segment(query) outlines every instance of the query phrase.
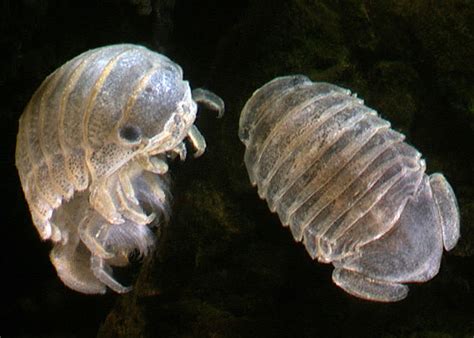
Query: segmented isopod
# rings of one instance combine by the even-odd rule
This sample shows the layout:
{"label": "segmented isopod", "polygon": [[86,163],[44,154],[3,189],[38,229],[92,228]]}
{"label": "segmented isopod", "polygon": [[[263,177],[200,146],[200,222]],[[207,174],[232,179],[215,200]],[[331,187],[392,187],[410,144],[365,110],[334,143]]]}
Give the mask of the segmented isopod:
{"label": "segmented isopod", "polygon": [[84,293],[104,293],[107,286],[117,292],[129,291],[112,277],[111,266],[127,265],[129,253],[137,249],[142,255],[148,252],[153,243],[153,235],[149,228],[164,223],[170,216],[170,200],[167,158],[178,156],[182,159],[186,158],[185,137],[196,147],[195,157],[201,155],[206,147],[204,139],[194,124],[198,102],[222,114],[224,109],[223,101],[213,93],[203,89],[190,90],[188,82],[183,80],[182,69],[168,58],[138,45],[120,44],[90,50],[69,61],[46,78],[34,95],[20,118],[16,152],[16,165],[33,221],[43,240],[51,240],[55,243],[50,258],[62,281],[71,288]]}
{"label": "segmented isopod", "polygon": [[455,195],[443,175],[436,173],[429,176],[425,174],[425,163],[418,151],[404,142],[404,136],[390,128],[390,123],[380,117],[348,90],[326,83],[311,82],[306,76],[296,75],[276,78],[257,90],[243,108],[240,119],[239,136],[246,148],[244,161],[252,184],[257,186],[260,197],[266,200],[271,211],[277,212],[282,223],[289,227],[295,240],[302,241],[311,258],[336,266],[332,276],[334,282],[348,293],[369,300],[390,302],[403,299],[408,294],[408,287],[403,283],[428,281],[438,273],[443,249],[450,250],[455,246],[459,236],[459,214]]}

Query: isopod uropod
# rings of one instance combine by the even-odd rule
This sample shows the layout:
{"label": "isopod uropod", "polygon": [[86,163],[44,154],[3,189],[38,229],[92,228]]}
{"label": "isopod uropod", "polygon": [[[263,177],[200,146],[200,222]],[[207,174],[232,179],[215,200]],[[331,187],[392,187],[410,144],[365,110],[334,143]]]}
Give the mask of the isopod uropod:
{"label": "isopod uropod", "polygon": [[425,163],[418,151],[404,142],[404,136],[390,128],[390,123],[380,117],[348,90],[326,83],[311,82],[306,76],[297,75],[276,78],[257,90],[243,108],[240,119],[239,136],[246,148],[244,161],[252,184],[257,186],[260,197],[266,200],[270,209],[278,214],[282,224],[289,227],[295,240],[302,241],[311,258],[327,263],[332,262],[335,268],[332,277],[334,282],[348,293],[369,300],[390,302],[403,299],[408,294],[408,287],[403,283],[428,281],[438,273],[443,249],[450,250],[455,246],[459,237],[459,214],[455,195],[443,175],[436,173],[429,176],[425,173]]}
{"label": "isopod uropod", "polygon": [[129,290],[113,278],[111,267],[127,265],[129,253],[136,250],[145,255],[153,243],[153,235],[149,228],[167,220],[170,210],[170,200],[167,158],[178,156],[183,159],[187,156],[183,140],[187,137],[196,149],[195,157],[201,155],[206,147],[204,139],[194,124],[198,102],[223,115],[224,103],[217,95],[203,89],[190,90],[188,82],[183,80],[182,69],[168,58],[138,45],[120,44],[90,50],[70,60],[47,77],[35,93],[20,118],[16,152],[16,166],[33,221],[42,239],[55,242],[50,257],[62,281],[71,288],[84,293],[104,293],[107,286],[117,292],[125,292]]}

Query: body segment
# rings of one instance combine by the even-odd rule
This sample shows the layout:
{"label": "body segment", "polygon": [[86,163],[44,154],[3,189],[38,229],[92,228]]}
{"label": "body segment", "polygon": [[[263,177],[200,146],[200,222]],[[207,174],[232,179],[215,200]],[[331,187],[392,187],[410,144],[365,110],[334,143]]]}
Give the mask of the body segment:
{"label": "body segment", "polygon": [[403,283],[430,280],[438,271],[443,248],[452,249],[459,237],[459,217],[455,196],[442,174],[425,175],[425,161],[417,150],[404,142],[404,136],[390,128],[390,123],[381,118],[348,90],[330,84],[313,82],[304,76],[287,76],[274,79],[256,91],[246,104],[240,116],[239,136],[246,147],[245,162],[252,184],[257,186],[260,197],[266,200],[271,210],[278,214],[282,223],[289,227],[296,241],[302,241],[311,257],[325,263],[332,262],[336,268],[333,275],[334,282],[353,295],[376,301],[395,301],[405,297],[408,289]]}

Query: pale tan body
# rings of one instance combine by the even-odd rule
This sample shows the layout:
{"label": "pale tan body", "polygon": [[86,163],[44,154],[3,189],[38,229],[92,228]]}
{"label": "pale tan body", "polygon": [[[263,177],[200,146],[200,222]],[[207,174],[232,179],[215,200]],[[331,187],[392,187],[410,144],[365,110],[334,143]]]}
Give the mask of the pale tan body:
{"label": "pale tan body", "polygon": [[289,227],[296,241],[302,241],[311,257],[322,262],[334,264],[333,281],[347,292],[362,298],[378,301],[396,301],[405,298],[409,289],[404,283],[425,281],[434,277],[439,269],[443,247],[448,251],[454,247],[459,237],[459,213],[455,196],[449,184],[442,174],[425,175],[425,161],[417,150],[404,142],[404,136],[390,128],[390,123],[379,116],[348,90],[326,83],[311,82],[307,77],[298,75],[276,78],[258,89],[247,102],[240,116],[239,136],[246,147],[245,162],[252,184],[257,186],[260,197],[266,200],[271,211],[277,212],[283,225]]}
{"label": "pale tan body", "polygon": [[[16,163],[24,192],[35,225],[42,239],[56,242],[51,258],[61,278],[68,286],[85,293],[105,292],[105,284],[118,292],[128,291],[112,278],[108,265],[123,265],[129,252],[134,249],[126,241],[136,241],[135,246],[144,250],[151,245],[150,234],[144,229],[159,222],[162,215],[169,213],[168,179],[153,179],[156,175],[165,176],[167,171],[167,157],[187,157],[183,140],[187,137],[197,149],[196,155],[202,154],[206,146],[204,139],[194,124],[198,101],[222,114],[224,107],[222,100],[210,92],[200,89],[192,94],[187,81],[183,81],[181,68],[163,55],[135,45],[114,45],[85,52],[62,66],[49,76],[35,93],[20,119],[16,153]],[[74,272],[74,263],[83,244],[90,253],[92,274],[81,280],[81,273]],[[127,227],[131,229],[139,228],[144,231],[135,233],[133,239],[117,240],[113,237]],[[137,197],[138,189],[148,193],[141,202]],[[142,206],[144,202],[158,205],[150,205],[147,213]],[[70,215],[77,212],[83,215]],[[102,236],[105,231],[107,239]]]}

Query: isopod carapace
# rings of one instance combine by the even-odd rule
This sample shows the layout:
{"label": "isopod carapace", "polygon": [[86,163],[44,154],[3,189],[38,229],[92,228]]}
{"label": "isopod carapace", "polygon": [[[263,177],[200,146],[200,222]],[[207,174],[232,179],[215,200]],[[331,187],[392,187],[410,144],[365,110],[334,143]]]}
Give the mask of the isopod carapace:
{"label": "isopod carapace", "polygon": [[120,44],[90,50],[70,60],[47,77],[32,97],[20,119],[16,151],[16,166],[33,221],[42,239],[54,241],[51,259],[62,281],[71,288],[84,293],[104,293],[107,286],[120,293],[130,290],[114,280],[110,266],[126,266],[128,253],[136,249],[145,254],[153,243],[150,227],[166,221],[170,211],[167,157],[179,156],[183,160],[186,156],[185,138],[196,148],[195,156],[201,155],[206,147],[205,139],[194,125],[198,102],[223,115],[224,103],[218,96],[204,89],[191,90],[187,81],[183,81],[182,68],[165,56],[138,45]]}
{"label": "isopod carapace", "polygon": [[296,241],[302,241],[311,258],[336,266],[332,276],[334,282],[348,293],[369,300],[390,302],[403,299],[409,291],[405,283],[426,281],[438,274],[443,248],[450,250],[455,246],[459,236],[459,211],[454,193],[444,176],[438,173],[425,175],[425,162],[417,150],[404,142],[404,136],[390,128],[390,123],[380,117],[347,89],[326,83],[311,82],[306,76],[296,75],[276,78],[257,90],[245,105],[240,116],[239,137],[246,147],[244,160],[252,184],[257,186],[260,197],[266,200],[271,211],[277,212],[282,224],[289,227]]}

